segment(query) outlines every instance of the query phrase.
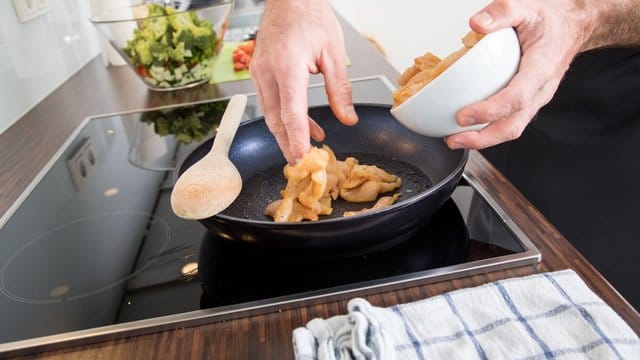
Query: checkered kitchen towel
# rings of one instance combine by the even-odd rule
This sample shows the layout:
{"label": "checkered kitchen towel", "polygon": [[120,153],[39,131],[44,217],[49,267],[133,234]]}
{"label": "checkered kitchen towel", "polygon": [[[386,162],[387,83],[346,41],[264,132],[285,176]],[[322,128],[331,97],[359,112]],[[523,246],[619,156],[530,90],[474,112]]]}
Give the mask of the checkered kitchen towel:
{"label": "checkered kitchen towel", "polygon": [[620,317],[585,285],[574,271],[561,271],[499,281],[473,288],[458,290],[428,299],[386,308],[374,307],[362,298],[352,299],[348,305],[348,315],[335,316],[328,319],[313,319],[306,326],[294,330],[293,341],[295,355],[298,360],[325,359],[571,359],[577,358],[606,359],[640,359],[640,339]]}

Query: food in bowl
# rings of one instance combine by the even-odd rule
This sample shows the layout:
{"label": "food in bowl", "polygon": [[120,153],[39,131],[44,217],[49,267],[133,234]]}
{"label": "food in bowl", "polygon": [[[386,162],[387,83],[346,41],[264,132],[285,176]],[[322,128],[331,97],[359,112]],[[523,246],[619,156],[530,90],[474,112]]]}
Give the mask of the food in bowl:
{"label": "food in bowl", "polygon": [[177,8],[171,5],[163,5],[155,3],[115,9],[93,16],[90,20],[110,42],[148,87],[154,90],[174,90],[193,86],[207,82],[211,78],[215,57],[220,51],[224,34],[233,5],[233,0],[208,3],[214,5],[200,5],[186,2]]}
{"label": "food in bowl", "polygon": [[133,31],[133,38],[127,42],[127,46],[123,50],[129,57],[137,73],[142,77],[144,81],[156,87],[168,88],[183,85],[210,77],[214,52],[220,41],[211,23],[201,18],[194,11],[182,12],[176,12],[175,7],[152,4],[148,8],[148,16],[139,22],[141,26]]}
{"label": "food in bowl", "polygon": [[414,59],[414,64],[403,72],[399,77],[397,81],[402,87],[393,93],[394,107],[396,107],[412,96],[434,79],[442,73],[476,44],[484,35],[471,31],[462,38],[463,47],[443,59],[429,52],[424,55]]}
{"label": "food in bowl", "polygon": [[286,187],[281,193],[282,198],[271,203],[265,208],[265,215],[270,216],[277,222],[300,222],[304,220],[317,221],[320,215],[329,215],[334,211],[330,203],[339,197],[349,202],[369,202],[377,200],[375,204],[371,207],[355,211],[345,211],[342,216],[353,216],[381,209],[391,205],[398,199],[399,194],[378,198],[379,194],[390,192],[400,187],[402,183],[400,178],[373,165],[361,165],[355,157],[348,157],[343,161],[338,161],[332,150],[326,145],[321,148],[315,147],[305,154],[295,166],[285,165],[284,174],[288,181]]}
{"label": "food in bowl", "polygon": [[440,69],[433,68],[433,75],[426,76],[412,88],[408,80],[395,96],[398,100],[391,110],[392,116],[407,128],[419,134],[431,137],[441,137],[468,130],[480,130],[487,124],[480,124],[464,127],[459,126],[456,122],[456,114],[464,106],[487,99],[505,87],[517,72],[520,60],[520,46],[514,28],[505,28],[482,36],[472,47],[462,49],[437,64],[442,64]]}

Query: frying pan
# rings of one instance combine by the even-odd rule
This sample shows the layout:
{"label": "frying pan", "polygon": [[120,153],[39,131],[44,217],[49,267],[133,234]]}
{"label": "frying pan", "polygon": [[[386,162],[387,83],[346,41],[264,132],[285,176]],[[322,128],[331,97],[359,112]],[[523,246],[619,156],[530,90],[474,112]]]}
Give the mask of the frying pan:
{"label": "frying pan", "polygon": [[[287,181],[282,173],[285,160],[274,138],[268,129],[262,117],[245,122],[239,127],[229,153],[231,161],[235,164],[243,179],[243,191],[231,206],[217,215],[199,221],[220,238],[237,243],[259,252],[288,257],[349,257],[386,249],[408,239],[429,222],[430,218],[448,199],[461,178],[468,156],[468,150],[450,150],[441,139],[425,137],[411,132],[393,118],[388,105],[359,104],[355,106],[360,119],[357,125],[350,127],[344,126],[337,120],[328,106],[311,107],[307,113],[324,128],[326,135],[324,144],[328,145],[341,161],[347,156],[355,156],[361,164],[375,165],[402,178],[400,197],[392,206],[370,213],[349,217],[342,217],[343,211],[369,207],[373,203],[350,203],[340,199],[332,202],[333,214],[314,222],[277,223],[262,213],[267,205],[278,198]],[[210,139],[196,148],[178,164],[174,180],[209,151],[214,139]]]}

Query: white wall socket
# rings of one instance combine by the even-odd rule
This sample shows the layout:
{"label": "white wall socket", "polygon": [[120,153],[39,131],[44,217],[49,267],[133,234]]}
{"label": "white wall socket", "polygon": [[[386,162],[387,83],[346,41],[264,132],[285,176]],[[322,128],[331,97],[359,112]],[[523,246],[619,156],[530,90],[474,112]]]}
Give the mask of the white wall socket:
{"label": "white wall socket", "polygon": [[49,0],[13,0],[19,22],[23,23],[28,21],[36,17],[45,13],[49,10]]}
{"label": "white wall socket", "polygon": [[89,178],[94,171],[97,164],[96,155],[91,142],[90,138],[86,138],[71,156],[67,160],[67,164],[69,171],[75,190],[79,192],[83,190]]}

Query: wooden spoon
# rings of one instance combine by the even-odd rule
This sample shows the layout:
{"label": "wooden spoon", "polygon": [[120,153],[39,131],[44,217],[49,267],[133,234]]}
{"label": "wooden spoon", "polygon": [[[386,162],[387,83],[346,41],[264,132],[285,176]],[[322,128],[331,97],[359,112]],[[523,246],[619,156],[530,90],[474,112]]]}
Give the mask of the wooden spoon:
{"label": "wooden spoon", "polygon": [[187,219],[200,219],[207,218],[216,214],[227,208],[238,196],[242,187],[242,179],[237,169],[228,157],[229,149],[242,118],[247,102],[247,96],[241,94],[232,96],[223,115],[215,137],[211,150],[197,162],[187,169],[179,178],[173,188],[171,196],[171,205],[174,212],[177,216]]}

